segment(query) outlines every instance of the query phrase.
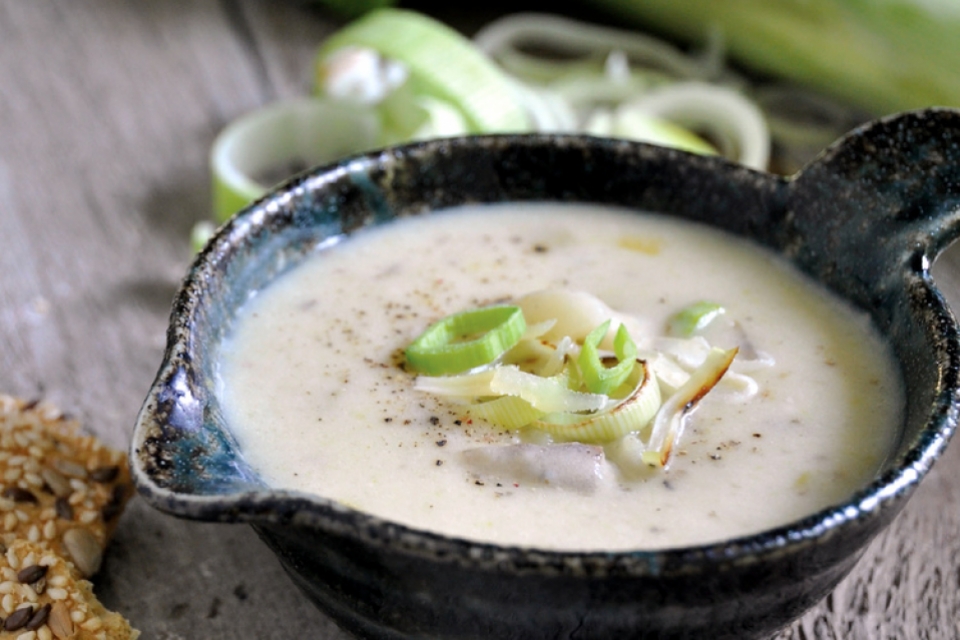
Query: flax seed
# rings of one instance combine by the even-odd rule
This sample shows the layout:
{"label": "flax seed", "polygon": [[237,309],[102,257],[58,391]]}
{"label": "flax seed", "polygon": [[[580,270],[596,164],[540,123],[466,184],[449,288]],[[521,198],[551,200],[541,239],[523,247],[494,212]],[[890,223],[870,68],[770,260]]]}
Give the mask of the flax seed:
{"label": "flax seed", "polygon": [[48,567],[42,566],[36,564],[32,564],[20,570],[17,574],[17,578],[20,583],[29,584],[35,583],[42,578],[45,577],[48,571]]}
{"label": "flax seed", "polygon": [[[37,504],[39,499],[29,490],[18,487],[8,487],[2,493],[3,497],[18,503],[26,503]],[[19,478],[19,469],[16,477]]]}
{"label": "flax seed", "polygon": [[27,630],[35,631],[47,623],[51,609],[51,604],[47,603],[36,610],[25,626]]}
{"label": "flax seed", "polygon": [[97,467],[89,473],[89,478],[95,482],[102,483],[111,483],[118,477],[119,471],[119,467],[115,465]]}
{"label": "flax seed", "polygon": [[34,609],[32,605],[28,605],[17,609],[5,620],[3,627],[5,631],[16,631],[22,628],[27,624],[34,612]]}
{"label": "flax seed", "polygon": [[69,501],[62,497],[58,497],[55,502],[55,510],[58,517],[68,521],[73,520],[74,514],[73,508]]}

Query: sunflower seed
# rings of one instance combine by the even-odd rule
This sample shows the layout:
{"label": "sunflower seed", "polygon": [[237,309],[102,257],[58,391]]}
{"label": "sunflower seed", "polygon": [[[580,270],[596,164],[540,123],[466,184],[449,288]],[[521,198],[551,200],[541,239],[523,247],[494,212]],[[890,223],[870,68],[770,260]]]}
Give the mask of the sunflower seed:
{"label": "sunflower seed", "polygon": [[51,468],[45,467],[39,472],[42,478],[55,496],[62,497],[68,496],[73,491],[68,480],[62,474]]}
{"label": "sunflower seed", "polygon": [[78,528],[73,528],[64,533],[62,540],[65,547],[79,571],[86,577],[92,576],[100,567],[102,560],[102,549],[93,534],[86,529]]}
{"label": "sunflower seed", "polygon": [[62,602],[57,602],[52,605],[47,623],[53,634],[56,638],[61,639],[73,638],[75,632],[75,628],[68,609]]}
{"label": "sunflower seed", "polygon": [[61,473],[66,476],[77,478],[87,478],[87,472],[85,468],[78,463],[65,459],[59,459],[54,461],[53,466]]}

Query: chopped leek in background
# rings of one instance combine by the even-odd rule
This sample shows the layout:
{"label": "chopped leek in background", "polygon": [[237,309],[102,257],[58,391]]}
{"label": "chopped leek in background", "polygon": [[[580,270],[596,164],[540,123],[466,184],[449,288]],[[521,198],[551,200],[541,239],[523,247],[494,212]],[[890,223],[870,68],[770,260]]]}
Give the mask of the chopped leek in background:
{"label": "chopped leek in background", "polygon": [[[699,153],[722,155],[756,169],[768,169],[770,139],[761,110],[732,87],[703,82],[715,76],[713,62],[704,65],[669,45],[632,32],[610,30],[552,16],[523,14],[498,20],[472,39],[428,15],[397,8],[377,8],[364,13],[318,44],[313,96],[264,107],[233,122],[218,137],[211,152],[215,216],[220,223],[291,173],[278,174],[283,167],[308,166],[384,146],[424,139],[486,133],[575,132],[639,140]],[[578,32],[576,57],[570,63],[522,53],[529,40],[561,48]],[[523,59],[540,70],[532,76],[513,62]],[[311,143],[331,148],[307,149]]]}
{"label": "chopped leek in background", "polygon": [[[619,17],[624,27],[614,28],[549,14],[508,14],[481,27],[472,38],[425,14],[393,7],[392,0],[326,0],[328,8],[351,20],[318,46],[313,93],[288,116],[279,105],[273,105],[284,120],[324,120],[299,114],[342,109],[347,126],[335,127],[336,148],[309,151],[287,149],[291,162],[283,163],[284,139],[327,140],[323,132],[247,135],[248,140],[272,139],[276,143],[251,149],[238,133],[244,127],[228,127],[217,141],[211,161],[217,193],[216,220],[221,221],[272,186],[231,163],[233,159],[270,155],[271,164],[305,167],[381,146],[438,137],[501,132],[571,132],[638,140],[698,153],[718,154],[752,168],[791,175],[842,134],[874,116],[915,107],[960,105],[960,52],[952,37],[960,34],[960,4],[942,0],[591,0],[594,6]],[[729,62],[759,72],[747,77]],[[253,117],[247,129],[266,119]]]}

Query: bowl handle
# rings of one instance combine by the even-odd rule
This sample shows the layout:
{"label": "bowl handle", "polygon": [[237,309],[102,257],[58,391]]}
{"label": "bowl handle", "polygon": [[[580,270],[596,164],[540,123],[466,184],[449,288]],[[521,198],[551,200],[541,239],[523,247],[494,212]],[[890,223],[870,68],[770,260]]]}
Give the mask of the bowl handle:
{"label": "bowl handle", "polygon": [[936,256],[960,235],[960,110],[938,108],[904,113],[882,119],[849,132],[789,181],[784,224],[779,242],[787,255],[824,282],[859,299],[865,307],[881,286],[901,286],[904,269],[926,275]]}

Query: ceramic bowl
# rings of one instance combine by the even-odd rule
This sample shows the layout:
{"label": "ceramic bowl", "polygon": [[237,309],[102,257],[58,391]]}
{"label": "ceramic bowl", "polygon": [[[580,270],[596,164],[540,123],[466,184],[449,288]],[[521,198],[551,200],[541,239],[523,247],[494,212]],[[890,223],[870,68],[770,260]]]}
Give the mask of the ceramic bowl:
{"label": "ceramic bowl", "polygon": [[[561,135],[499,136],[428,142],[363,155],[298,176],[237,215],[220,230],[192,266],[174,303],[164,359],[139,415],[132,444],[133,474],[143,497],[156,508],[182,518],[252,524],[304,593],[348,631],[369,638],[760,638],[772,634],[822,598],[850,571],[871,539],[891,522],[945,447],[956,426],[959,361],[957,326],[928,271],[936,255],[958,235],[960,212],[960,114],[931,109],[882,120],[850,133],[797,175],[787,179],[752,171],[724,161],[637,143]],[[322,247],[327,237],[461,203],[529,200],[611,203],[704,222],[770,247],[868,314],[893,346],[905,382],[907,406],[897,449],[873,481],[843,503],[778,529],[710,545],[654,551],[576,553],[496,546],[443,537],[373,517],[322,498],[269,489],[245,461],[219,406],[213,383],[218,347],[247,296]]]}

